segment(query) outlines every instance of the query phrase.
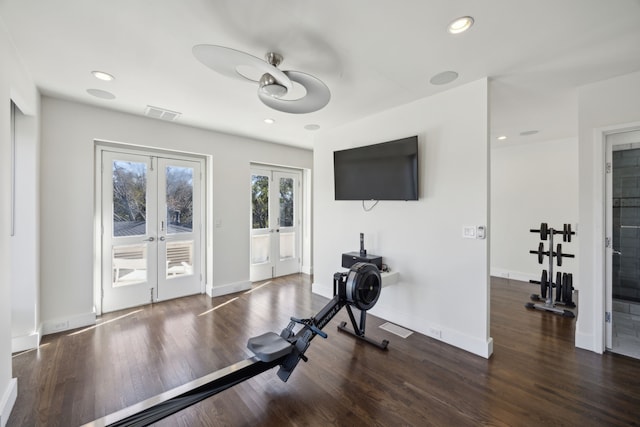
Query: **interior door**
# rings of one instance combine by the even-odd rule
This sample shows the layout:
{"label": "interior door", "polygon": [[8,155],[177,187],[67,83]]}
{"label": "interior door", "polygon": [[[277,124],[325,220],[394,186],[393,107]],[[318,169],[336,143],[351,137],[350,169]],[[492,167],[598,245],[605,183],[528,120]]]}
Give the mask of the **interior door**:
{"label": "interior door", "polygon": [[640,357],[640,344],[635,331],[634,312],[640,308],[640,265],[637,260],[640,255],[640,131],[612,134],[607,137],[606,164],[606,213],[606,274],[605,321],[606,349],[634,357]]}
{"label": "interior door", "polygon": [[260,168],[251,168],[251,254],[250,281],[257,281],[300,272],[300,212],[299,214],[301,173],[297,171],[289,171]]}
{"label": "interior door", "polygon": [[102,158],[102,311],[107,312],[154,302],[202,292],[201,259],[202,212],[201,191],[201,162],[131,153],[111,152],[104,149]]}

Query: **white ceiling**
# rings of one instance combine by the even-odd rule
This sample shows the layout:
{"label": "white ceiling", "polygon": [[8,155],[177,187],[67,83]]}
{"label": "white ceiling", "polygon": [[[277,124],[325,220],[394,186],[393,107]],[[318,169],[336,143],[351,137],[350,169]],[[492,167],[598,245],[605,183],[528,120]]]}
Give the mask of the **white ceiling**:
{"label": "white ceiling", "polygon": [[[142,115],[147,104],[183,113],[177,122],[311,149],[317,132],[487,76],[491,78],[491,136],[508,135],[508,142],[548,140],[577,135],[576,86],[640,70],[640,0],[324,0],[178,0],[0,0],[0,17],[39,89],[44,94]],[[310,114],[294,115],[271,110],[259,101],[255,84],[225,77],[203,66],[190,52],[195,44],[218,44],[261,57],[270,50],[283,54],[282,69],[302,71],[319,77],[330,89],[333,97],[325,109]],[[445,30],[450,21],[464,15],[474,16],[475,24],[469,32],[454,37]],[[459,73],[459,80],[441,87],[429,84],[430,77],[447,69]],[[89,88],[109,91],[117,97],[112,100],[99,99],[86,93]],[[89,73],[93,70],[107,71],[117,78],[112,82],[99,81]],[[521,138],[520,131],[540,130],[536,135]],[[306,124],[320,124],[320,131],[304,130]],[[265,117],[277,120],[272,126],[262,122]]]}

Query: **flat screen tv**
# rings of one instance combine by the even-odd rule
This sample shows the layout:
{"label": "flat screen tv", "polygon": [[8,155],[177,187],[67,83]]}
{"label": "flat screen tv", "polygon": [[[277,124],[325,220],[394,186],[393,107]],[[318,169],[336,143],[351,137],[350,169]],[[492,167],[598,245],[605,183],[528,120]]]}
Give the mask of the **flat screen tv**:
{"label": "flat screen tv", "polygon": [[419,193],[418,184],[418,139],[416,135],[407,138],[350,149],[334,151],[334,172],[335,200],[418,200]]}

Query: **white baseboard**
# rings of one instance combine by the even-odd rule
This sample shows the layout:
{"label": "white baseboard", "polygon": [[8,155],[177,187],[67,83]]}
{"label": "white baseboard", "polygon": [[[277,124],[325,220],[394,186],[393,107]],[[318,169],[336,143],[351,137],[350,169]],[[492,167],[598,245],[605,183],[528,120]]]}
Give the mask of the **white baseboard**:
{"label": "white baseboard", "polygon": [[42,335],[42,324],[38,329],[38,330],[27,335],[20,336],[16,337],[12,337],[12,353],[14,353],[33,349],[38,348]]}
{"label": "white baseboard", "polygon": [[245,291],[251,289],[251,281],[242,281],[228,284],[211,287],[207,284],[207,294],[211,297],[215,297],[235,293]]}
{"label": "white baseboard", "polygon": [[514,271],[495,268],[491,268],[490,275],[494,277],[504,278],[526,282],[529,282],[529,280],[540,280],[539,274],[534,274]]}
{"label": "white baseboard", "polygon": [[306,265],[302,265],[301,268],[301,272],[308,275],[313,275],[313,270],[312,266]]}
{"label": "white baseboard", "polygon": [[332,292],[332,285],[326,285],[322,283],[312,282],[312,293],[331,299],[333,297]]}
{"label": "white baseboard", "polygon": [[593,334],[586,334],[576,331],[575,336],[575,346],[582,349],[591,351],[599,354],[603,354],[604,350],[604,346],[596,346]]}
{"label": "white baseboard", "polygon": [[0,427],[5,427],[14,405],[17,398],[17,379],[15,378],[10,379],[7,387],[0,398]]}
{"label": "white baseboard", "polygon": [[443,342],[471,353],[488,359],[493,354],[493,340],[490,336],[487,340],[473,338],[450,329],[444,328],[438,329],[440,337],[432,335],[429,330],[423,330],[419,329],[412,329],[415,331],[421,334],[425,335]]}
{"label": "white baseboard", "polygon": [[42,323],[42,335],[46,335],[50,334],[83,327],[94,325],[96,324],[96,314],[92,311],[91,313],[87,313],[64,318],[59,318],[46,321]]}

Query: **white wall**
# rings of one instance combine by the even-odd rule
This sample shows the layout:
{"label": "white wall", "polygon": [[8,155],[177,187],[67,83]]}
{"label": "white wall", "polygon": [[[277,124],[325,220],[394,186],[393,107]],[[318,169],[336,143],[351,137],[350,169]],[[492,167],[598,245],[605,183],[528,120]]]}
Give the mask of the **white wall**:
{"label": "white wall", "polygon": [[7,33],[3,22],[0,19],[0,180],[0,427],[4,427],[17,396],[17,381],[12,379],[11,354],[12,350],[11,295],[11,243],[10,239],[11,207],[11,149],[10,126],[10,98],[14,101],[26,115],[32,116],[34,120],[32,125],[37,127],[38,99],[38,94],[32,80],[22,65]]}
{"label": "white wall", "polygon": [[221,227],[213,228],[212,251],[213,272],[207,276],[214,294],[246,288],[249,283],[249,171],[251,162],[283,165],[309,169],[313,166],[311,151],[183,126],[144,117],[135,116],[52,98],[44,97],[42,101],[41,234],[41,274],[41,316],[46,334],[47,326],[69,320],[69,328],[91,321],[94,302],[93,286],[94,210],[94,139],[202,154],[212,156],[213,208],[208,219],[220,220]]}
{"label": "white wall", "polygon": [[26,116],[16,107],[15,122],[15,168],[16,172],[15,183],[15,208],[16,212],[14,234],[11,240],[11,269],[12,299],[11,305],[12,325],[12,351],[15,352],[35,348],[39,345],[40,334],[39,329],[39,240],[39,140],[37,119],[33,116]]}
{"label": "white wall", "polygon": [[[532,279],[539,280],[542,269],[548,267],[548,257],[541,266],[537,260],[537,256],[529,254],[529,250],[536,250],[540,241],[539,234],[530,233],[529,229],[538,229],[541,222],[547,222],[549,226],[562,230],[565,223],[571,223],[574,231],[578,220],[578,144],[577,137],[559,140],[515,145],[504,143],[491,149],[491,275],[526,281]],[[553,243],[562,243],[564,252],[575,254],[577,259],[563,258],[563,267],[555,270],[574,274],[574,281],[578,284],[577,275],[578,249],[577,236],[573,237],[572,242],[563,243],[561,236],[556,236]],[[545,250],[548,250],[548,240],[545,244]],[[532,292],[536,291],[532,286]]]}
{"label": "white wall", "polygon": [[579,314],[576,327],[576,346],[601,353],[605,350],[604,319],[604,303],[605,282],[604,259],[605,218],[604,213],[604,176],[605,150],[603,133],[620,129],[640,127],[640,71],[627,75],[581,87],[579,91],[578,109],[579,131],[579,206],[580,228],[579,244],[580,258],[579,262],[580,278]]}
{"label": "white wall", "polygon": [[[487,225],[489,189],[487,80],[483,79],[364,119],[320,134],[314,152],[314,292],[327,296],[331,296],[333,272],[340,271],[341,253],[359,249],[359,232],[365,232],[365,245],[369,253],[383,256],[383,261],[400,274],[399,283],[384,288],[377,304],[371,312],[380,317],[427,335],[441,335],[440,340],[487,358],[493,352],[488,323],[489,286],[488,277],[488,241],[463,239],[462,230],[465,225]],[[359,201],[335,201],[333,186],[333,151],[410,136],[419,136],[420,201],[381,201],[371,212],[364,212]]]}

